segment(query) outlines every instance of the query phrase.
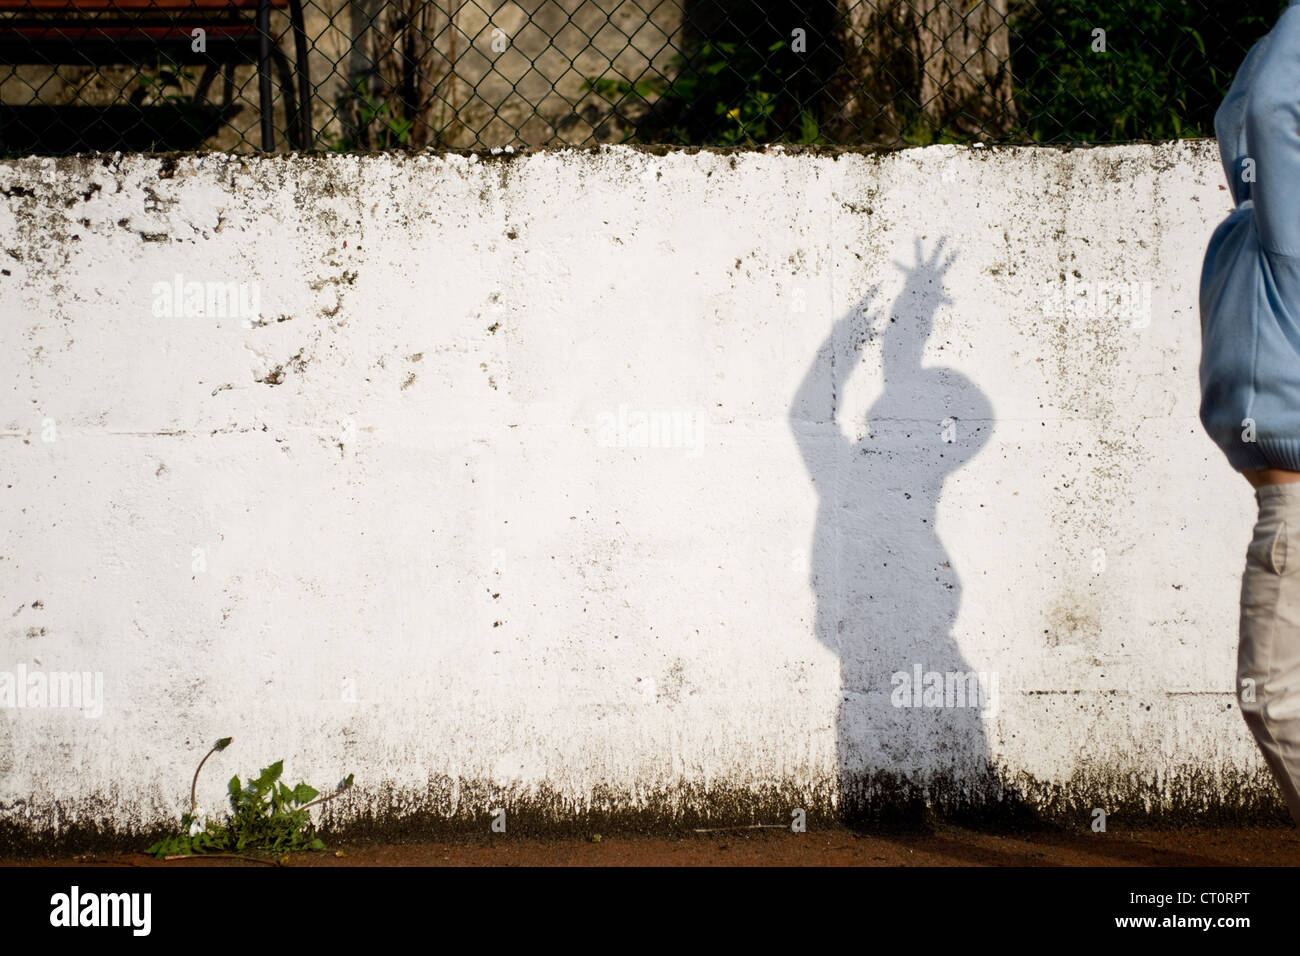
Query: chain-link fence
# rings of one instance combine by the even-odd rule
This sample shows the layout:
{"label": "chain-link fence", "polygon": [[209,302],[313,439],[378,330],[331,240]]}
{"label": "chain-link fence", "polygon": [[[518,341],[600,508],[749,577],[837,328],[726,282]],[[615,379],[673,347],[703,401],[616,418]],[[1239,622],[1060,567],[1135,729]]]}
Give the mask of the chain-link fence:
{"label": "chain-link fence", "polygon": [[651,143],[721,146],[774,142],[892,147],[940,142],[1111,142],[1213,135],[1213,113],[1249,45],[1271,27],[1286,0],[867,0],[510,0],[0,0],[0,153],[10,156],[108,150],[355,150]]}

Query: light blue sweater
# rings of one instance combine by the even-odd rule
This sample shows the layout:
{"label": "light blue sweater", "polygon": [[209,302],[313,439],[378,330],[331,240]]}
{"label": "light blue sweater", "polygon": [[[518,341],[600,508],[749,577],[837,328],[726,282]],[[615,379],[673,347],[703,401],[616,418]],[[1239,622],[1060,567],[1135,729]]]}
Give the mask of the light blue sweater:
{"label": "light blue sweater", "polygon": [[1214,231],[1204,259],[1200,287],[1202,350],[1200,363],[1201,423],[1235,469],[1273,467],[1300,471],[1300,0],[1293,0],[1271,31],[1249,50],[1214,121],[1223,166],[1237,207]]}

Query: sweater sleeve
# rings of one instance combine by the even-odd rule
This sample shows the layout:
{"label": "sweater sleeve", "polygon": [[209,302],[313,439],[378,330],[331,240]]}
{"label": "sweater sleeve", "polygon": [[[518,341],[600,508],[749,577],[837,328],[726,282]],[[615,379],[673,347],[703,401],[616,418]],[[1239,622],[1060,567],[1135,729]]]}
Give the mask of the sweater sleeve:
{"label": "sweater sleeve", "polygon": [[1245,107],[1260,55],[1267,45],[1268,37],[1266,34],[1252,46],[1244,58],[1223,101],[1214,116],[1214,128],[1222,164],[1234,204],[1238,206],[1251,197],[1251,177],[1245,175],[1245,161],[1248,157],[1244,118]]}
{"label": "sweater sleeve", "polygon": [[1300,258],[1300,4],[1293,4],[1281,17],[1269,35],[1269,42],[1260,55],[1245,109],[1245,127],[1249,154],[1255,161],[1255,180],[1251,190],[1255,203],[1255,215],[1262,247],[1271,254]]}

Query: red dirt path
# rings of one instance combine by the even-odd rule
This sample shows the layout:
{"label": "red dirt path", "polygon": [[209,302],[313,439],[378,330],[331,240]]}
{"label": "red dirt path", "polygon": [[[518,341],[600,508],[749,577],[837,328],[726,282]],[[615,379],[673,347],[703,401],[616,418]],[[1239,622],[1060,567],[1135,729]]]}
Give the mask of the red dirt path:
{"label": "red dirt path", "polygon": [[[398,844],[332,844],[328,852],[294,855],[285,865],[296,866],[912,866],[1300,866],[1300,837],[1294,829],[1214,828],[1065,833],[1033,832],[999,835],[942,825],[925,834],[874,834],[835,828],[796,834],[783,830],[737,830],[672,837],[605,835],[599,840],[528,838],[497,834],[448,840]],[[52,859],[0,860],[0,865],[213,866],[265,865],[234,859],[193,859],[165,862],[137,853]]]}

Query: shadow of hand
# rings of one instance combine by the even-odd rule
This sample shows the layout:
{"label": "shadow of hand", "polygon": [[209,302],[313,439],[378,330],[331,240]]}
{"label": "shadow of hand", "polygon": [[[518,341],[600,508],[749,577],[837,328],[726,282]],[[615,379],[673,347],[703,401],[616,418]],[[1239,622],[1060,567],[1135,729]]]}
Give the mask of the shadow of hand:
{"label": "shadow of hand", "polygon": [[[959,256],[957,252],[950,253],[946,259],[942,258],[947,237],[940,237],[929,257],[925,256],[921,238],[914,238],[914,264],[910,267],[896,260],[892,263],[907,276],[899,300],[903,301],[907,296],[930,297],[932,308],[942,304],[953,305],[955,301],[947,295],[943,285],[945,274]],[[937,296],[931,287],[938,284]]]}

